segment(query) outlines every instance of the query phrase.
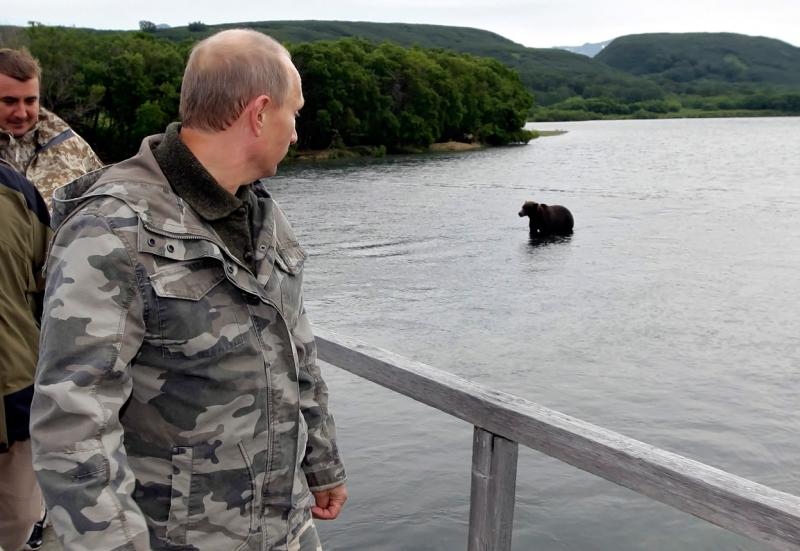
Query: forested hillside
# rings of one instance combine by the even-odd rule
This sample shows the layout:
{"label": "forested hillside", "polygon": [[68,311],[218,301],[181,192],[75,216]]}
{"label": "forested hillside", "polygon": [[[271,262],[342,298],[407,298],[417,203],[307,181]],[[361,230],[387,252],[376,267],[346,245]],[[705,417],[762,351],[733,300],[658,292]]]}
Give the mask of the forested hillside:
{"label": "forested hillside", "polygon": [[313,42],[348,37],[357,37],[376,43],[391,42],[408,47],[416,45],[426,48],[445,49],[496,59],[519,72],[522,81],[534,95],[538,105],[549,105],[573,96],[596,97],[606,96],[625,102],[661,98],[664,92],[647,80],[631,76],[585,56],[562,50],[529,48],[488,31],[472,28],[416,24],[328,21],[264,21],[235,23],[224,25],[206,25],[195,23],[184,27],[153,30],[155,35],[177,41],[202,38],[221,29],[245,26],[266,33],[285,43]]}
{"label": "forested hillside", "polygon": [[610,66],[634,75],[646,77],[672,90],[680,92],[702,92],[706,89],[751,89],[764,86],[800,88],[800,48],[775,39],[727,33],[683,33],[679,34],[645,34],[624,36],[616,39],[597,55],[596,59]]}
{"label": "forested hillside", "polygon": [[795,115],[800,114],[800,48],[775,39],[728,33],[667,33],[624,36],[616,39],[594,58],[608,65],[646,79],[661,87],[671,98],[668,103],[676,114],[683,116]]}
{"label": "forested hillside", "polygon": [[458,51],[496,59],[519,72],[521,81],[535,95],[535,105],[528,116],[535,120],[578,120],[627,117],[640,118],[683,116],[728,116],[792,114],[800,113],[799,81],[800,69],[794,61],[797,48],[776,40],[721,33],[698,33],[682,35],[638,35],[615,40],[593,59],[562,50],[528,48],[491,32],[472,28],[396,23],[309,21],[280,21],[276,22],[251,22],[209,27],[196,21],[186,27],[154,30],[155,34],[177,41],[201,37],[224,27],[248,26],[270,34],[287,43],[311,42],[342,37],[359,37],[375,43],[389,41],[406,46],[414,45]]}

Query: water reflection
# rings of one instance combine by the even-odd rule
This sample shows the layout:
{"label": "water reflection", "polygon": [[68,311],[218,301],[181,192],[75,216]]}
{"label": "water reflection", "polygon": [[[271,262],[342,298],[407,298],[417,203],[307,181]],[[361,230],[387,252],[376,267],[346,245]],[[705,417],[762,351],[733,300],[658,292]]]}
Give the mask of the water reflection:
{"label": "water reflection", "polygon": [[533,249],[541,247],[546,247],[551,245],[566,244],[571,242],[573,234],[565,235],[547,235],[530,233],[528,242],[531,248]]}

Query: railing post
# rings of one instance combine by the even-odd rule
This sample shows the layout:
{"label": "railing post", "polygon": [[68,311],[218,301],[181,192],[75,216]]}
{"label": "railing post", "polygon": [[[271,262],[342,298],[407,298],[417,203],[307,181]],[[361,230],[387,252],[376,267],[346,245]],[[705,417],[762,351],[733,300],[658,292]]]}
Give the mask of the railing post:
{"label": "railing post", "polygon": [[518,444],[476,426],[474,430],[471,483],[470,521],[469,528],[468,551],[510,551],[512,536],[516,483]]}

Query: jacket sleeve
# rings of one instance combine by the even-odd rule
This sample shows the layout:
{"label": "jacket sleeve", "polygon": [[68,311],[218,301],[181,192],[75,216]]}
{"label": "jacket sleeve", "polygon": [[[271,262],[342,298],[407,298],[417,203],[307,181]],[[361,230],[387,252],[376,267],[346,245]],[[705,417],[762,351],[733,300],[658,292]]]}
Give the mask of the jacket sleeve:
{"label": "jacket sleeve", "polygon": [[[20,194],[12,192],[0,183],[0,453],[5,452],[14,441],[27,438],[26,416],[21,419],[19,415],[15,416],[13,404],[9,404],[8,419],[6,415],[6,401],[11,400],[13,394],[31,385],[35,361],[35,350],[37,339],[37,328],[30,306],[31,293],[32,263],[28,237],[32,231],[31,221],[23,198]],[[18,426],[21,420],[23,426]]]}
{"label": "jacket sleeve", "polygon": [[121,237],[123,230],[112,228],[113,220],[85,210],[69,219],[56,234],[47,263],[47,276],[39,359],[31,417],[31,431],[36,475],[44,494],[54,527],[66,551],[150,549],[148,531],[143,514],[132,497],[136,481],[127,461],[119,415],[132,390],[130,362],[136,354],[144,336],[143,305],[130,252]]}
{"label": "jacket sleeve", "polygon": [[2,174],[0,178],[0,453],[14,442],[28,439],[29,413],[33,379],[36,363],[43,288],[43,282],[40,276],[50,234],[46,208],[31,183],[24,181],[32,195],[40,200],[44,215],[41,220],[30,207],[22,193],[3,186]]}
{"label": "jacket sleeve", "polygon": [[102,162],[94,151],[91,147],[86,141],[81,138],[82,144],[85,148],[85,155],[83,158],[84,165],[84,169],[86,173],[102,168],[104,166]]}
{"label": "jacket sleeve", "polygon": [[301,300],[299,317],[293,332],[294,339],[299,361],[299,372],[298,377],[300,392],[300,407],[308,428],[308,439],[305,456],[302,465],[309,487],[313,491],[320,491],[332,488],[345,483],[346,475],[336,442],[336,433],[334,419],[328,408],[328,391],[316,361],[316,347],[310,323]]}

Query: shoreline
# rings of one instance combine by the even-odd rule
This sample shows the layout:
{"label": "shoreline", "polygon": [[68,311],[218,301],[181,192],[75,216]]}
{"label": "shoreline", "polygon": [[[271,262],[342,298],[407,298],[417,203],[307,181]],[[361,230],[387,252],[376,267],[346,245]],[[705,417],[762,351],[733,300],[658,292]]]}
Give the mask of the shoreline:
{"label": "shoreline", "polygon": [[[332,148],[321,150],[306,150],[293,152],[284,162],[295,163],[312,162],[366,158],[381,158],[388,155],[405,154],[447,153],[472,151],[496,147],[474,142],[464,142],[449,141],[445,142],[435,142],[426,149],[412,149],[399,153],[387,153],[384,146],[362,146],[338,148]],[[557,136],[568,132],[564,130],[532,130],[536,134],[532,140],[539,138]]]}
{"label": "shoreline", "polygon": [[[542,130],[532,129],[541,137],[550,137],[562,135],[569,132],[566,130],[562,130],[558,129],[554,130]],[[567,122],[565,121],[551,121],[554,122]],[[536,121],[539,122],[546,122],[544,121]]]}
{"label": "shoreline", "polygon": [[552,119],[545,117],[528,119],[527,124],[561,122],[576,122],[600,120],[650,120],[673,119],[702,118],[745,118],[790,117],[800,117],[799,113],[789,113],[781,111],[767,110],[745,110],[741,109],[721,110],[685,109],[680,111],[667,113],[650,113],[646,116],[620,115],[604,115],[600,113],[580,110],[568,111],[559,111],[559,115],[571,115]]}

